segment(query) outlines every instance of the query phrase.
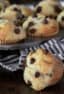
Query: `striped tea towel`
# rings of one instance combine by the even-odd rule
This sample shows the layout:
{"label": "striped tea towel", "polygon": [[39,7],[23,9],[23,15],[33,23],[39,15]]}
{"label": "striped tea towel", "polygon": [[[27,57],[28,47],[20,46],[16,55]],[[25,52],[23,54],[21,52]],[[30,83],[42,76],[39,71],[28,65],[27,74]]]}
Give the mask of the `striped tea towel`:
{"label": "striped tea towel", "polygon": [[38,45],[39,46],[34,46],[30,48],[27,48],[22,51],[21,52],[20,58],[19,61],[19,65],[21,65],[21,69],[23,64],[24,63],[20,63],[24,61],[27,55],[30,51],[33,51],[37,49],[38,48],[42,48],[47,50],[52,53],[64,62],[64,38],[60,38],[58,39],[52,39],[44,43],[43,42]]}
{"label": "striped tea towel", "polygon": [[23,63],[22,63],[25,59],[27,55],[30,51],[36,50],[38,48],[42,48],[46,49],[55,55],[63,61],[64,61],[64,38],[60,38],[58,39],[52,39],[48,41],[43,43],[43,42],[38,45],[39,46],[35,46],[28,48],[23,49],[25,50],[19,50],[5,51],[0,51],[0,66],[10,71],[12,71],[12,72],[17,70],[21,68],[22,69],[23,69],[22,66],[23,68]]}
{"label": "striped tea towel", "polygon": [[19,64],[18,66],[19,62],[20,52],[19,50],[14,50],[8,51],[10,50],[6,51],[1,50],[0,53],[0,66],[4,68],[5,69],[9,70],[10,71],[15,71],[19,69]]}

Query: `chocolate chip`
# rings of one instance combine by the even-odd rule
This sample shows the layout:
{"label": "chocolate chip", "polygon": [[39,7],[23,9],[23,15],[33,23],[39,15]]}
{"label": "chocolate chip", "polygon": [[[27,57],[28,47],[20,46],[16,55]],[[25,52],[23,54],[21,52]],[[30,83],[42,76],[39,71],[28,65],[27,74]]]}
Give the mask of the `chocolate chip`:
{"label": "chocolate chip", "polygon": [[19,20],[23,20],[21,19],[25,18],[25,16],[21,14],[17,16],[18,21]]}
{"label": "chocolate chip", "polygon": [[37,29],[33,28],[28,31],[31,33],[35,33],[37,31],[35,30]]}
{"label": "chocolate chip", "polygon": [[64,15],[62,18],[62,21],[64,21]]}
{"label": "chocolate chip", "polygon": [[33,22],[29,22],[28,26],[30,27],[34,25],[34,23]]}
{"label": "chocolate chip", "polygon": [[35,24],[33,22],[29,22],[28,27],[27,25],[26,31],[30,31],[33,30],[29,28]]}
{"label": "chocolate chip", "polygon": [[49,16],[45,16],[46,19],[50,17]]}
{"label": "chocolate chip", "polygon": [[17,20],[21,20],[22,21],[25,17],[25,16],[21,14],[17,16]]}
{"label": "chocolate chip", "polygon": [[35,62],[35,58],[31,58],[30,63],[30,64],[34,64]]}
{"label": "chocolate chip", "polygon": [[58,7],[60,6],[54,6],[55,12],[60,13],[61,11],[62,10]]}
{"label": "chocolate chip", "polygon": [[42,10],[43,9],[39,6],[36,11],[36,13],[40,13]]}
{"label": "chocolate chip", "polygon": [[20,29],[19,28],[15,28],[14,32],[17,34],[19,34],[20,33]]}
{"label": "chocolate chip", "polygon": [[55,16],[54,18],[56,21],[57,17],[57,16]]}
{"label": "chocolate chip", "polygon": [[43,21],[43,24],[48,24],[49,23],[46,17]]}
{"label": "chocolate chip", "polygon": [[22,19],[25,18],[24,14],[23,16],[22,14]]}
{"label": "chocolate chip", "polygon": [[21,10],[15,7],[13,10],[19,12],[21,12]]}
{"label": "chocolate chip", "polygon": [[36,72],[35,75],[36,78],[40,77],[40,73],[38,72]]}
{"label": "chocolate chip", "polygon": [[30,86],[33,84],[28,80],[27,85]]}

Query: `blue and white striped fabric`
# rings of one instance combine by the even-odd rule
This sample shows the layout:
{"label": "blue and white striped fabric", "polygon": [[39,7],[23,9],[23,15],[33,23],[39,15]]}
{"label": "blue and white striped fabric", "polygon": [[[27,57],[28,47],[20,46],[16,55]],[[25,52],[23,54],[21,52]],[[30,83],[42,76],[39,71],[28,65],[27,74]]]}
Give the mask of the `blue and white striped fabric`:
{"label": "blue and white striped fabric", "polygon": [[16,50],[12,51],[14,50],[10,51],[0,51],[0,66],[1,66],[6,69],[13,72],[14,71],[15,71],[21,68],[22,70],[23,68],[22,69],[23,65],[23,61],[24,61],[26,57],[29,52],[37,49],[38,48],[42,48],[46,49],[55,55],[63,61],[64,61],[64,38],[61,38],[57,39],[52,39],[44,43],[43,42],[38,45],[39,46],[35,46],[28,48],[23,49],[25,50]]}
{"label": "blue and white striped fabric", "polygon": [[[23,51],[21,51],[20,60],[19,61],[19,65],[23,64],[22,65],[24,64],[22,63],[20,63],[24,61],[26,57],[29,52],[37,49],[38,48],[42,48],[47,50],[56,56],[63,61],[64,61],[64,38],[60,38],[59,40],[55,39],[52,39],[44,43],[40,43],[38,46],[34,46],[30,48],[27,48]],[[21,67],[22,67],[22,66],[21,65]]]}
{"label": "blue and white striped fabric", "polygon": [[4,68],[5,69],[9,70],[10,71],[16,71],[19,67],[18,66],[20,65],[18,65],[20,53],[18,50],[9,51],[5,51],[1,50],[0,53],[0,66]]}

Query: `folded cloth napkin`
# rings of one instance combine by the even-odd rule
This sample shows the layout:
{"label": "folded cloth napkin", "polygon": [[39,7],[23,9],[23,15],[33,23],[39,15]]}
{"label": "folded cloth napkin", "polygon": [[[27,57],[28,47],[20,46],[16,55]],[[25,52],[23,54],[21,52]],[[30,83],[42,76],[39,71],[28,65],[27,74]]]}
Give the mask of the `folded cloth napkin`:
{"label": "folded cloth napkin", "polygon": [[22,70],[23,68],[22,69],[23,65],[23,61],[24,61],[26,57],[29,52],[37,49],[38,48],[42,48],[46,49],[55,55],[63,61],[64,61],[64,38],[61,38],[57,39],[52,39],[48,41],[43,43],[42,41],[38,46],[29,47],[31,48],[26,48],[22,50],[18,50],[6,51],[0,51],[0,66],[10,71],[12,71],[12,72],[17,70],[21,68]]}

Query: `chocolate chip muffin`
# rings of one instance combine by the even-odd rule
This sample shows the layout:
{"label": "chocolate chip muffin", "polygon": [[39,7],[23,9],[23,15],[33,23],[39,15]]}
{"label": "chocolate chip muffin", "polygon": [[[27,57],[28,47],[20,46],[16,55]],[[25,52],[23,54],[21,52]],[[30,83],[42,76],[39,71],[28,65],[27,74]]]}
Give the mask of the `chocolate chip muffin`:
{"label": "chocolate chip muffin", "polygon": [[26,34],[24,30],[23,31],[22,27],[18,26],[15,26],[14,23],[6,19],[0,19],[0,44],[10,44],[18,42],[24,40],[26,38]]}
{"label": "chocolate chip muffin", "polygon": [[23,5],[19,5],[13,4],[15,5],[10,5],[9,8],[8,6],[4,12],[1,12],[0,17],[1,18],[3,18],[14,21],[16,25],[21,25],[24,20],[30,15],[32,15],[32,10],[29,8]]}
{"label": "chocolate chip muffin", "polygon": [[58,15],[57,20],[59,22],[60,26],[64,28],[64,10]]}
{"label": "chocolate chip muffin", "polygon": [[38,15],[36,14],[41,14],[47,16],[51,18],[56,18],[59,13],[61,12],[62,8],[59,2],[57,1],[49,0],[45,0],[43,1],[42,1],[37,5],[36,6],[34,10],[35,10],[35,12],[34,14]]}
{"label": "chocolate chip muffin", "polygon": [[23,5],[20,5],[14,4],[10,6],[5,10],[8,11],[12,11],[19,12],[20,14],[20,11],[23,15],[28,16],[32,14],[32,10],[27,6]]}
{"label": "chocolate chip muffin", "polygon": [[58,23],[55,19],[51,19],[44,16],[42,17],[35,17],[29,16],[31,17],[27,17],[29,18],[24,22],[23,27],[25,31],[26,31],[28,36],[33,37],[50,37],[56,35],[59,31],[59,27]]}
{"label": "chocolate chip muffin", "polygon": [[43,89],[47,87],[55,84],[62,78],[63,74],[63,63],[58,59],[56,59],[58,58],[54,56],[46,50],[42,49],[38,49],[34,52],[30,52],[27,57],[26,60],[26,64],[24,65],[26,65],[23,76],[24,78],[25,83],[32,88],[37,91],[43,90]]}

